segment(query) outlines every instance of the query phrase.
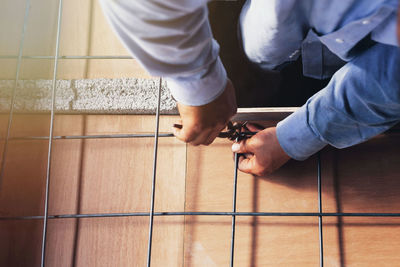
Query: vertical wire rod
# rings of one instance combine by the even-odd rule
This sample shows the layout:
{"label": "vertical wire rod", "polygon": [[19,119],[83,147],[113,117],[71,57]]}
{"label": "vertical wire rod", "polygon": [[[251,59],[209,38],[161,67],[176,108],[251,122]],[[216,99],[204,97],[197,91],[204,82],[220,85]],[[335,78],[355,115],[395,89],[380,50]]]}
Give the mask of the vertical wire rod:
{"label": "vertical wire rod", "polygon": [[53,138],[54,120],[55,107],[56,91],[56,81],[58,62],[59,49],[60,37],[61,21],[62,13],[62,4],[63,4],[62,0],[59,0],[58,16],[57,25],[57,32],[55,53],[54,66],[53,78],[52,83],[52,91],[51,114],[50,122],[49,139],[48,149],[47,166],[46,174],[45,195],[44,211],[43,230],[42,236],[41,259],[41,267],[45,266],[46,247],[47,233],[48,212],[49,204],[49,196],[50,174],[51,165],[52,147]]}
{"label": "vertical wire rod", "polygon": [[[317,174],[318,194],[318,210],[319,214],[322,214],[322,206],[321,187],[321,158],[320,153],[318,153],[317,158]],[[323,241],[322,216],[320,215],[318,216],[319,234],[319,244],[320,266],[323,267],[324,265],[323,246]]]}
{"label": "vertical wire rod", "polygon": [[[234,175],[233,199],[232,212],[235,213],[236,213],[237,192],[237,185],[238,165],[238,161],[239,157],[238,153],[235,153],[235,164]],[[236,215],[232,215],[232,223],[231,242],[231,249],[230,262],[230,266],[233,267],[234,263],[234,257],[235,237],[235,231],[236,219]]]}
{"label": "vertical wire rod", "polygon": [[6,158],[8,150],[8,144],[10,137],[11,128],[13,117],[14,107],[16,96],[17,87],[19,78],[22,59],[26,28],[27,26],[27,22],[29,14],[30,4],[30,0],[26,0],[26,6],[25,11],[24,20],[19,49],[16,72],[13,90],[12,94],[11,99],[9,114],[7,129],[5,141],[3,149],[2,158],[0,168],[0,193],[2,188],[2,187],[5,168]]}
{"label": "vertical wire rod", "polygon": [[149,231],[148,248],[147,263],[147,267],[150,267],[151,263],[152,241],[154,218],[155,194],[156,178],[156,174],[157,160],[158,148],[159,126],[160,111],[161,95],[162,82],[162,78],[160,77],[158,92],[158,96],[157,97],[158,99],[156,113],[156,120],[154,140],[154,146],[153,169],[152,186],[151,193],[151,201],[149,219]]}

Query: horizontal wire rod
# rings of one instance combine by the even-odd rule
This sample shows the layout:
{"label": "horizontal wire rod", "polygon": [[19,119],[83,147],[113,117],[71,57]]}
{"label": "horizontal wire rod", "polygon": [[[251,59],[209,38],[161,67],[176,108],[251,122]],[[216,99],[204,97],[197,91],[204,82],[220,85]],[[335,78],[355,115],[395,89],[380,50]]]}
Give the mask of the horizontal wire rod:
{"label": "horizontal wire rod", "polygon": [[[83,139],[116,139],[121,138],[119,139],[140,138],[152,138],[156,135],[153,133],[138,133],[136,134],[115,134],[93,135],[63,135],[53,136],[53,140],[58,140],[62,139],[66,140]],[[13,140],[48,140],[50,136],[23,136],[17,137],[9,137],[8,138],[0,137],[0,140],[6,140],[4,139]],[[158,137],[174,137],[174,133],[159,133]]]}
{"label": "horizontal wire rod", "polygon": [[[155,136],[155,134],[153,133],[139,133],[135,134],[115,134],[93,135],[65,135],[53,136],[53,139],[111,139],[116,138],[114,139],[121,138],[151,138]],[[22,136],[20,137],[13,137],[7,138],[10,140],[45,140],[49,139],[49,136]],[[159,133],[158,137],[172,137],[175,135],[172,133]],[[0,140],[4,140],[5,138],[0,136]],[[400,133],[400,128],[399,131]]]}
{"label": "horizontal wire rod", "polygon": [[[95,56],[58,56],[57,59],[133,59],[133,57],[129,56],[118,56],[102,55],[99,55]],[[53,59],[53,60],[57,57],[55,56],[43,56],[38,55],[34,56],[22,56],[23,59]],[[17,59],[18,57],[19,56],[14,56],[0,55],[0,59]]]}
{"label": "horizontal wire rod", "polygon": [[[56,139],[108,139],[129,138],[148,138],[156,136],[153,134],[149,134],[143,133],[145,134],[120,134],[98,135],[75,135],[57,136],[53,136],[53,140]],[[21,137],[14,137],[8,138],[11,140],[47,140],[50,138],[47,136],[23,136]],[[158,135],[158,137],[173,137],[175,136],[171,133],[163,133]]]}
{"label": "horizontal wire rod", "polygon": [[[400,217],[400,213],[329,213],[307,212],[154,212],[153,215],[156,216],[249,216],[272,217],[316,217],[320,216],[325,217]],[[49,219],[76,218],[88,218],[111,217],[129,217],[146,216],[150,216],[151,213],[147,212],[134,212],[132,213],[105,213],[83,214],[71,214],[49,215],[46,217]],[[45,216],[40,215],[36,216],[18,216],[0,217],[0,221],[9,220],[24,220],[43,219]]]}

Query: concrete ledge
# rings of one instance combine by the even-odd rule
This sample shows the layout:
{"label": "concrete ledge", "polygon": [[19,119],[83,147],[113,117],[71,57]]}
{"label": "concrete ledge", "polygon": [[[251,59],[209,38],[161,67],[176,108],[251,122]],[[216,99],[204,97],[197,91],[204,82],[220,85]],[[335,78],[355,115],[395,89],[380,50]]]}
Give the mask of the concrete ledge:
{"label": "concrete ledge", "polygon": [[[117,114],[154,114],[157,106],[157,94],[159,83],[159,79],[118,78],[120,79],[93,79],[57,80],[56,101],[56,111],[66,113],[94,113]],[[18,82],[14,111],[19,113],[28,112],[48,112],[51,107],[51,96],[52,80],[22,80]],[[14,84],[14,80],[0,80],[0,112],[8,112],[10,107],[10,102]],[[177,114],[176,103],[168,89],[165,81],[162,85],[161,106],[161,110],[162,114]]]}

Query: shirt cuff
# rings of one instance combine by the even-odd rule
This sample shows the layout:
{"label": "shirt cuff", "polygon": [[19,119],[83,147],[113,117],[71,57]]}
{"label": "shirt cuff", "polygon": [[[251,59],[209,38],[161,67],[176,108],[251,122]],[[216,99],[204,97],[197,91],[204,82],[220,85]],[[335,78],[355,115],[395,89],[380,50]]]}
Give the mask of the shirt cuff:
{"label": "shirt cuff", "polygon": [[276,131],[278,140],[283,150],[292,158],[296,160],[304,160],[320,150],[328,144],[322,141],[321,141],[311,128],[308,123],[308,115],[307,108],[306,104],[298,110],[282,121],[278,123]]}
{"label": "shirt cuff", "polygon": [[196,75],[188,77],[170,78],[166,78],[169,88],[174,98],[180,103],[191,106],[201,106],[210,103],[223,93],[227,82],[227,75],[224,67],[219,57],[210,67],[204,75]]}

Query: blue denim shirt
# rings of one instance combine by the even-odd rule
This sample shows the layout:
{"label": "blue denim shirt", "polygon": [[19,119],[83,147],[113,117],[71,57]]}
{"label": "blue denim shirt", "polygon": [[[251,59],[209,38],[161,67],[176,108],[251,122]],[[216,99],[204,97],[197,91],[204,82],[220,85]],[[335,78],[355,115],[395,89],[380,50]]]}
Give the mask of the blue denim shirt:
{"label": "blue denim shirt", "polygon": [[[390,128],[400,120],[400,53],[396,37],[396,13],[398,1],[372,0],[333,0],[287,1],[248,1],[243,8],[240,18],[241,33],[244,49],[250,60],[267,70],[277,69],[291,61],[297,60],[301,54],[303,65],[303,75],[319,79],[332,77],[328,86],[312,97],[297,111],[277,125],[277,135],[280,145],[290,157],[299,160],[304,160],[328,144],[338,148],[344,148],[364,141]],[[274,8],[274,16],[270,17],[264,14],[267,8]]]}
{"label": "blue denim shirt", "polygon": [[300,109],[278,124],[277,135],[281,146],[292,158],[303,160],[321,149],[328,144],[338,148],[344,148],[364,141],[387,130],[400,121],[400,51],[398,47],[377,43],[347,63],[334,74],[328,86],[310,98]]}
{"label": "blue denim shirt", "polygon": [[[397,0],[249,0],[244,5],[240,18],[240,26],[244,50],[249,59],[264,69],[275,69],[302,56],[304,75],[316,78],[332,77],[330,84],[311,98],[296,112],[278,124],[277,133],[279,142],[288,155],[297,160],[305,159],[328,144],[341,148],[361,142],[388,129],[400,119],[400,59],[396,34]],[[224,67],[218,55],[220,47],[213,38],[208,19],[206,0],[99,0],[106,16],[114,30],[131,53],[152,75],[164,76],[175,99],[184,104],[195,106],[203,105],[216,99],[224,90],[227,79]]]}

